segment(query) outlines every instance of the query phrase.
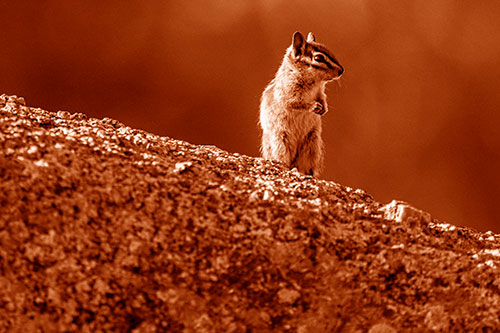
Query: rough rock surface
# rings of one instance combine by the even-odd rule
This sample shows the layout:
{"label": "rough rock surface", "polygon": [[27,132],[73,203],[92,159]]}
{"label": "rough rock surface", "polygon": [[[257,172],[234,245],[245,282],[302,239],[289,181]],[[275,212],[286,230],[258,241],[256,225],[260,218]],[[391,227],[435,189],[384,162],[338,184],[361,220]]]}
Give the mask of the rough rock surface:
{"label": "rough rock surface", "polygon": [[212,146],[198,146],[130,128],[112,119],[88,119],[83,113],[51,112],[25,106],[23,98],[1,95],[0,103],[0,332],[267,332],[370,332],[474,330],[500,331],[500,236],[442,223],[427,214],[398,201],[384,206],[364,192],[303,175],[262,159],[232,154]]}

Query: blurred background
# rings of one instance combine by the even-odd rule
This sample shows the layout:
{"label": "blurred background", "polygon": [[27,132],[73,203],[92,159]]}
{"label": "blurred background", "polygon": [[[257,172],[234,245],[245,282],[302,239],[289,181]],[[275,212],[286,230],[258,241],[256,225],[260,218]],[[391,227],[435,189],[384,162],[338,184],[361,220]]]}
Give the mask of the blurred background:
{"label": "blurred background", "polygon": [[275,74],[294,31],[314,32],[318,41],[330,48],[346,70],[340,84],[330,82],[328,89],[330,112],[323,117],[326,164],[322,178],[367,191],[378,201],[404,200],[446,222],[499,233],[500,163],[500,0],[468,1],[440,0],[429,1],[371,0],[280,0],[100,1],[0,1],[0,92],[25,96],[28,105],[55,111],[83,112],[92,117],[112,117],[132,127],[198,144],[212,144],[229,151],[254,156],[259,154],[258,114],[260,94]]}

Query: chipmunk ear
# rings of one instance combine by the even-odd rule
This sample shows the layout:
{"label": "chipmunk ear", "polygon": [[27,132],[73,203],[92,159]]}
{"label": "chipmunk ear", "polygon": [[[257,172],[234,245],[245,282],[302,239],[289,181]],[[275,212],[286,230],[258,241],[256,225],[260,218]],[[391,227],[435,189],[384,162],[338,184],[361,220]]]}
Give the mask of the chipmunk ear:
{"label": "chipmunk ear", "polygon": [[292,43],[294,54],[295,58],[296,57],[300,56],[303,52],[304,46],[304,36],[299,32],[295,32],[293,36]]}
{"label": "chipmunk ear", "polygon": [[307,38],[307,42],[315,42],[315,37],[313,33],[311,32],[309,32]]}

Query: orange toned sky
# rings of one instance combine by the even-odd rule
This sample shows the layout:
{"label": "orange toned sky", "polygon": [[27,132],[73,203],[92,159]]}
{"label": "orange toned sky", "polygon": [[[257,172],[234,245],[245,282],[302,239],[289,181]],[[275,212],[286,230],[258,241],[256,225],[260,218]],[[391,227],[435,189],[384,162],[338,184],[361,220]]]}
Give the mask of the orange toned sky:
{"label": "orange toned sky", "polygon": [[402,199],[449,223],[500,232],[497,209],[500,197],[500,92],[500,2],[496,0],[470,2],[447,0],[421,1],[379,0],[341,0],[331,1],[265,0],[117,1],[87,2],[46,0],[37,2],[1,1],[2,25],[0,33],[0,93],[23,95],[30,105],[56,111],[62,109],[98,117],[112,117],[130,126],[199,144],[214,144],[228,151],[257,156],[259,143],[258,112],[260,94],[277,69],[294,31],[311,32],[333,51],[346,70],[340,84],[331,83],[328,88],[330,112],[323,117],[327,158],[323,178],[368,191],[379,202]]}

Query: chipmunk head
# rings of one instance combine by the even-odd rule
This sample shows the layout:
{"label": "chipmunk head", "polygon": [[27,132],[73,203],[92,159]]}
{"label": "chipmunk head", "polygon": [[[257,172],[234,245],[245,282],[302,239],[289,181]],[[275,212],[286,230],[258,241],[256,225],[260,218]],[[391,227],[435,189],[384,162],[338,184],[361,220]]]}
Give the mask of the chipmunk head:
{"label": "chipmunk head", "polygon": [[292,44],[289,49],[288,55],[295,68],[304,76],[313,80],[329,81],[340,78],[344,70],[332,53],[323,45],[315,41],[315,36],[310,32],[307,37],[307,41],[300,32],[295,32],[292,39]]}

